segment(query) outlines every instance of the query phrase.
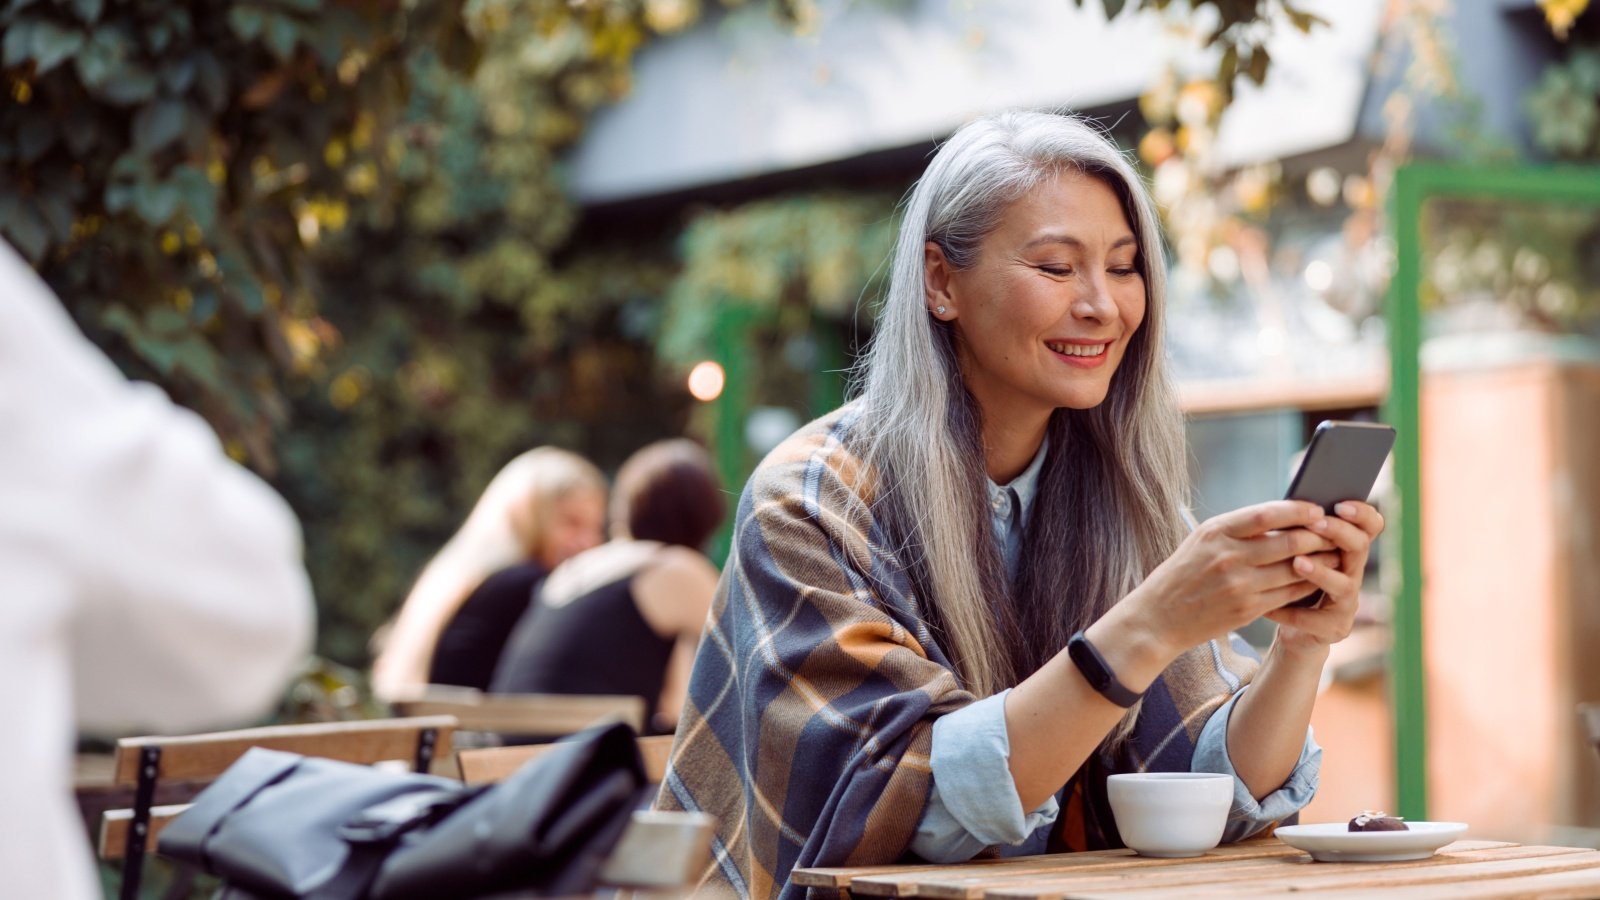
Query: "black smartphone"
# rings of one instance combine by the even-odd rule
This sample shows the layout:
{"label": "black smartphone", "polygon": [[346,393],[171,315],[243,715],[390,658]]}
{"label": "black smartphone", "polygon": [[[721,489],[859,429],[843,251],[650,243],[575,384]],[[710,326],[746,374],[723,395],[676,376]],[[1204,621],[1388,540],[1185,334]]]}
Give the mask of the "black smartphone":
{"label": "black smartphone", "polygon": [[[1385,424],[1328,420],[1319,424],[1289,487],[1286,498],[1317,503],[1333,516],[1335,504],[1347,500],[1367,500],[1395,440],[1395,429]],[[1322,601],[1323,592],[1318,590],[1288,606],[1313,607]]]}

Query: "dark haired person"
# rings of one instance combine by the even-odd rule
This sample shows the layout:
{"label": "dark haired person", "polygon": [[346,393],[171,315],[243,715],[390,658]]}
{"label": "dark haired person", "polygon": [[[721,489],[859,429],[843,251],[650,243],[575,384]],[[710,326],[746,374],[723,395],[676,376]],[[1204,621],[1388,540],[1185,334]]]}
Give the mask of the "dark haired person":
{"label": "dark haired person", "polygon": [[611,541],[572,558],[553,571],[508,640],[491,685],[495,693],[633,694],[646,699],[648,730],[672,731],[682,706],[695,650],[718,579],[718,571],[699,551],[722,521],[726,504],[706,452],[694,442],[679,439],[650,444],[633,454],[618,472],[611,501]]}

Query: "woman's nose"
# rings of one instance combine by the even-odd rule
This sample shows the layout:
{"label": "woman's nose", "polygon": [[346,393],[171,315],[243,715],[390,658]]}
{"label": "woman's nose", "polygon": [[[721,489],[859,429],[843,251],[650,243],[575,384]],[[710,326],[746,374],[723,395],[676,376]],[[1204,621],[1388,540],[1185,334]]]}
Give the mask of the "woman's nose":
{"label": "woman's nose", "polygon": [[1115,305],[1104,277],[1086,279],[1080,283],[1081,287],[1072,304],[1072,312],[1075,317],[1103,323],[1115,316]]}

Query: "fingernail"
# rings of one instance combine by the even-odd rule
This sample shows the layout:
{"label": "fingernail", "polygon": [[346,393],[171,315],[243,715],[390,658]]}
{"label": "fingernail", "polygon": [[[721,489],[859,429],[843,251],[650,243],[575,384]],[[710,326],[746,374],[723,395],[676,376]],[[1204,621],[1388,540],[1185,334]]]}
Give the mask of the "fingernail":
{"label": "fingernail", "polygon": [[1327,530],[1328,526],[1327,520],[1324,518],[1319,518],[1310,524],[1310,529],[1316,532],[1323,532]]}
{"label": "fingernail", "polygon": [[1341,503],[1336,505],[1335,512],[1342,517],[1354,517],[1357,513],[1356,507],[1353,504],[1347,503]]}
{"label": "fingernail", "polygon": [[1311,562],[1308,558],[1301,556],[1297,556],[1294,560],[1294,568],[1299,572],[1303,574],[1309,574],[1312,570],[1313,566]]}

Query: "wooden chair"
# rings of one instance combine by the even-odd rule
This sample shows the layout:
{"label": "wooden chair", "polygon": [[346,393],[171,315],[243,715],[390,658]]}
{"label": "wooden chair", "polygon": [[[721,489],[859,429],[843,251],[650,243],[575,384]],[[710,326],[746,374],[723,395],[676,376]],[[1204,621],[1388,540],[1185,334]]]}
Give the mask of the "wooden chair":
{"label": "wooden chair", "polygon": [[403,716],[451,715],[457,718],[461,731],[548,738],[566,736],[598,723],[623,722],[638,732],[644,728],[645,700],[638,696],[612,695],[504,694],[483,693],[473,689],[444,686],[427,686],[414,697],[398,700],[391,704],[397,714]]}
{"label": "wooden chair", "polygon": [[119,740],[115,753],[114,784],[135,786],[134,808],[109,811],[103,816],[98,850],[102,859],[123,859],[122,900],[137,899],[145,853],[155,848],[160,831],[188,805],[153,806],[152,800],[158,784],[164,780],[206,783],[216,778],[253,746],[361,764],[400,761],[417,772],[430,772],[436,758],[449,758],[457,720],[447,715],[380,720],[266,727],[205,734],[164,737],[141,737]]}
{"label": "wooden chair", "polygon": [[[545,753],[553,744],[530,745],[462,750],[456,754],[461,779],[468,784],[493,783],[506,778],[528,761]],[[671,735],[640,737],[637,742],[644,765],[646,776],[650,783],[659,784],[664,778],[673,739]]]}
{"label": "wooden chair", "polygon": [[[639,890],[667,890],[692,888],[706,870],[716,819],[703,813],[637,811],[599,874],[603,887]],[[551,744],[465,750],[456,754],[463,780],[469,783],[499,782],[529,761],[549,751]],[[638,738],[638,743],[647,779],[652,783],[663,781],[673,738],[669,735]]]}

